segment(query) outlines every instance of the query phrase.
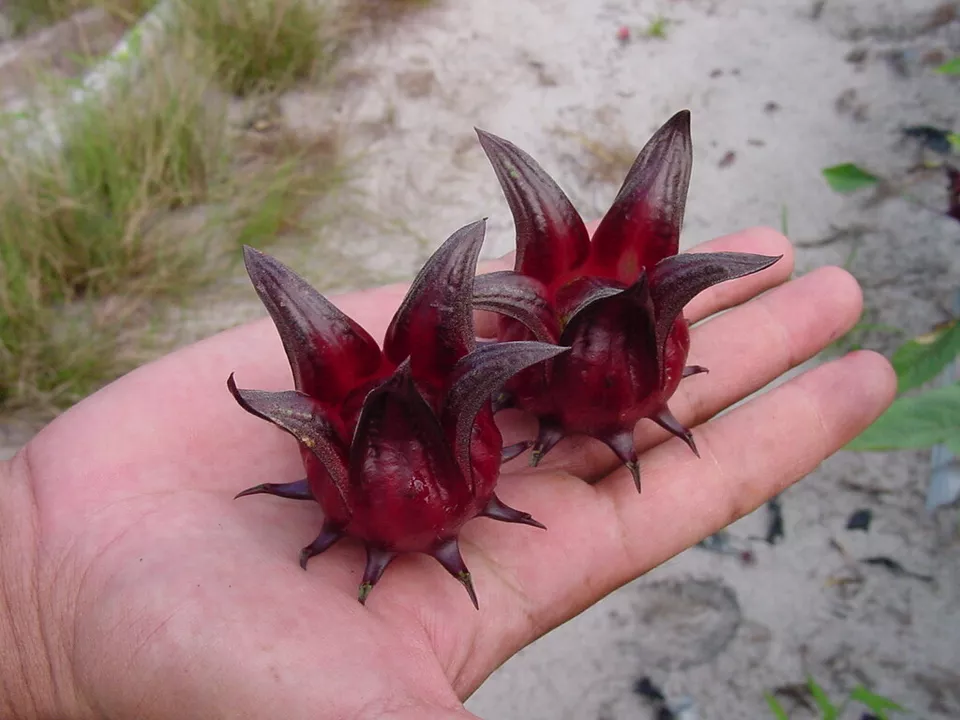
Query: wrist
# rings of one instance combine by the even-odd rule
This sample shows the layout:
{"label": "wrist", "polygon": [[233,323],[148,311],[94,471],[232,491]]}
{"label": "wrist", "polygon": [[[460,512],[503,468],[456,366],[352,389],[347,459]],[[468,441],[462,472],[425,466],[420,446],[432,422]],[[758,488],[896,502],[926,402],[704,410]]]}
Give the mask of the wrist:
{"label": "wrist", "polygon": [[44,607],[37,575],[38,542],[38,515],[24,452],[20,451],[11,461],[0,463],[0,649],[0,716],[5,720],[27,718],[33,719],[67,717],[57,700],[59,694],[55,677],[56,665],[49,651],[49,637],[44,625],[43,615]]}

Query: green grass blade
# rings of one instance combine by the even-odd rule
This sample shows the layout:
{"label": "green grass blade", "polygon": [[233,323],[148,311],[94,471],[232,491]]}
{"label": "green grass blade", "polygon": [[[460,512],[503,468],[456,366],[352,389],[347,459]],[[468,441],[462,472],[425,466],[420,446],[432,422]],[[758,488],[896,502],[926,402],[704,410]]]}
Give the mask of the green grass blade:
{"label": "green grass blade", "polygon": [[835,192],[848,193],[877,184],[880,179],[851,162],[822,169],[822,173],[829,185]]}
{"label": "green grass blade", "polygon": [[807,682],[809,688],[814,701],[821,713],[822,720],[837,720],[839,716],[838,708],[833,704],[826,692],[811,676]]}
{"label": "green grass blade", "polygon": [[936,68],[935,71],[942,74],[951,75],[960,75],[960,56],[956,56]]}
{"label": "green grass blade", "polygon": [[789,720],[789,717],[785,710],[776,698],[771,693],[765,693],[765,699],[775,719],[776,720]]}
{"label": "green grass blade", "polygon": [[886,711],[902,712],[906,712],[900,705],[886,697],[873,693],[862,685],[854,688],[851,692],[849,696],[851,700],[859,703],[877,715],[883,720],[887,720],[888,716]]}

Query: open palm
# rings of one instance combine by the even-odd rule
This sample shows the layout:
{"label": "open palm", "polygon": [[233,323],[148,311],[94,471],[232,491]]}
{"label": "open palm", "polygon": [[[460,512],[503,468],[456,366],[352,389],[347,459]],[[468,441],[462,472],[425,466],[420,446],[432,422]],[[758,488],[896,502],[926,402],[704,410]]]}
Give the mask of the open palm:
{"label": "open palm", "polygon": [[[237,491],[262,482],[290,482],[303,474],[294,440],[240,410],[224,386],[232,370],[251,388],[289,389],[289,369],[274,326],[267,319],[228,331],[133,372],[61,416],[12,461],[9,469],[30,493],[34,513],[28,538],[48,659],[62,717],[168,718],[468,718],[460,702],[514,652],[610,592],[756,507],[808,472],[870,423],[891,401],[895,380],[882,357],[862,351],[821,366],[717,418],[711,418],[825,347],[857,321],[861,299],[856,282],[842,270],[827,267],[785,284],[793,268],[789,243],[771,230],[753,230],[713,241],[695,250],[786,254],[768,271],[711,288],[687,306],[691,322],[734,308],[694,329],[690,362],[710,367],[710,374],[685,379],[670,406],[684,424],[693,427],[702,460],[652,423],[641,423],[636,435],[644,476],[643,494],[638,497],[629,473],[605,446],[593,440],[566,440],[534,471],[521,459],[505,464],[498,493],[509,505],[532,513],[548,530],[478,519],[467,524],[460,541],[479,596],[480,612],[475,611],[461,587],[431,558],[404,555],[391,565],[364,608],[355,595],[364,562],[362,546],[347,540],[312,560],[306,573],[297,564],[297,550],[314,538],[322,522],[318,505],[264,496],[232,500]],[[380,339],[406,288],[391,287],[334,298],[337,305]],[[530,437],[532,421],[510,411],[501,415],[506,443]]]}

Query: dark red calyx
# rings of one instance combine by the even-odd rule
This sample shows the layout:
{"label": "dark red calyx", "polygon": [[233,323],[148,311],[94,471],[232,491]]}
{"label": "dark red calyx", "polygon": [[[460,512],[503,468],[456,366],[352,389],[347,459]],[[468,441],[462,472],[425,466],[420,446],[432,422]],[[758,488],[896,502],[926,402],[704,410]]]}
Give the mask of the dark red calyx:
{"label": "dark red calyx", "polygon": [[[639,468],[633,443],[633,430],[637,421],[648,417],[696,450],[692,435],[672,414],[666,404],[683,378],[707,371],[702,366],[685,366],[691,337],[682,309],[695,295],[716,284],[764,270],[780,258],[739,253],[677,254],[692,161],[689,111],[681,111],[662,126],[641,150],[584,254],[577,239],[582,222],[568,198],[536,161],[505,140],[482,134],[480,138],[507,198],[517,229],[518,260],[515,273],[498,274],[483,282],[477,307],[501,313],[500,340],[543,336],[557,328],[559,344],[571,347],[570,352],[517,374],[507,385],[497,407],[517,407],[537,416],[541,427],[530,458],[534,465],[567,434],[585,434],[605,442],[630,469],[639,488]],[[523,283],[516,276],[527,276],[531,282]]]}
{"label": "dark red calyx", "polygon": [[[238,389],[231,374],[228,388],[243,409],[282,428],[299,442],[307,479],[284,483],[262,483],[237,495],[270,494],[293,499],[315,499],[326,516],[319,536],[299,553],[302,566],[344,537],[358,538],[367,547],[367,564],[357,597],[363,602],[392,559],[401,552],[421,552],[435,557],[465,588],[476,606],[473,583],[457,547],[457,535],[465,522],[480,515],[512,523],[541,526],[527,514],[504,505],[494,493],[502,460],[525,449],[504,448],[490,403],[514,374],[570,350],[533,340],[475,347],[471,302],[476,261],[483,238],[483,222],[460,229],[439,248],[417,276],[388,330],[385,355],[358,324],[343,314],[293,272],[272,258],[248,249],[245,253],[248,271],[277,326],[293,371],[298,390],[274,392]],[[522,288],[529,284],[522,278],[516,285]]]}
{"label": "dark red calyx", "polygon": [[[571,347],[571,352],[553,361],[551,381],[556,397],[556,410],[552,415],[566,434],[586,434],[604,441],[632,470],[638,466],[633,443],[633,426],[655,409],[660,389],[658,356],[656,346],[654,307],[646,274],[642,273],[638,281],[626,289],[607,288],[607,293],[592,292],[581,304],[563,330],[559,343]],[[639,484],[638,470],[635,475]]]}

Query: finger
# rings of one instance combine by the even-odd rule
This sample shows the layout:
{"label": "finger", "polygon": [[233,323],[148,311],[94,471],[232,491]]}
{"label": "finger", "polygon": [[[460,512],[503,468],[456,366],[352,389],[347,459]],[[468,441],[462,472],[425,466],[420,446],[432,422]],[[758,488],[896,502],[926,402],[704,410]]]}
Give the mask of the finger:
{"label": "finger", "polygon": [[474,523],[465,527],[464,536],[476,541],[466,559],[475,573],[483,571],[484,616],[496,618],[503,635],[485,632],[482,620],[468,652],[448,658],[459,681],[458,692],[468,695],[485,677],[487,672],[527,643],[579,613],[605,595],[751,511],[811,471],[869,425],[892,402],[896,380],[886,359],[864,350],[820,366],[704,425],[700,432],[702,459],[698,459],[677,443],[661,445],[647,455],[643,495],[638,496],[628,471],[622,468],[595,486],[566,475],[532,471],[502,484],[498,492],[508,504],[527,510],[550,529],[544,533],[497,532]]}
{"label": "finger", "polygon": [[623,529],[645,527],[658,538],[655,544],[641,536],[646,533],[625,533],[621,573],[611,572],[611,583],[628,578],[631,565],[638,561],[653,566],[744,516],[811,471],[864,430],[891,404],[896,391],[896,378],[887,360],[873,351],[858,351],[813,369],[701,427],[701,460],[687,455],[676,445],[662,445],[647,455],[650,494],[639,504],[629,472],[619,470],[596,486],[617,513]]}
{"label": "finger", "polygon": [[[862,309],[862,295],[857,280],[840,268],[824,267],[775,289],[733,310],[708,321],[692,331],[690,363],[708,367],[710,372],[683,380],[668,404],[673,413],[686,427],[693,428],[733,404],[761,389],[792,368],[811,358],[857,323]],[[561,469],[588,480],[599,479],[619,465],[615,455],[597,440],[572,437],[558,445],[540,464],[546,468]],[[635,435],[638,448],[641,452],[671,437],[652,422],[641,421],[637,426]],[[517,435],[533,432],[532,421],[526,420]],[[641,468],[645,472],[645,461],[641,459]],[[695,442],[700,434],[694,429]]]}
{"label": "finger", "polygon": [[[855,326],[862,314],[863,296],[859,283],[850,273],[838,267],[827,266],[813,271],[727,313],[708,320],[693,331],[697,343],[692,349],[687,363],[709,367],[710,372],[682,382],[670,404],[671,410],[689,427],[697,426],[733,404],[763,388],[788,371],[811,359]],[[647,439],[667,437],[660,432]]]}
{"label": "finger", "polygon": [[689,250],[694,253],[733,252],[751,253],[783,257],[773,265],[763,271],[735,280],[714,285],[693,298],[684,309],[684,316],[691,322],[697,322],[713,314],[736,306],[788,280],[793,273],[795,258],[792,243],[783,235],[767,227],[755,227],[705,242]]}

